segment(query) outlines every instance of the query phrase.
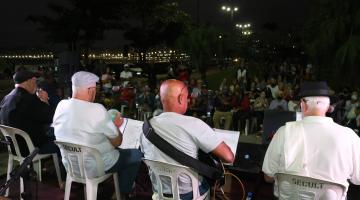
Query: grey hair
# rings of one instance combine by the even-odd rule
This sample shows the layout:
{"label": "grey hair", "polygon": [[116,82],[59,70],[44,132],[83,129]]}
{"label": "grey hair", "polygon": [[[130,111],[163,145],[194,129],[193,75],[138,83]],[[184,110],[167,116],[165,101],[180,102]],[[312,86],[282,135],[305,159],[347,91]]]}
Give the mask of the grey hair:
{"label": "grey hair", "polygon": [[330,104],[330,99],[329,97],[319,96],[315,96],[311,97],[304,97],[303,99],[306,105],[308,106],[309,110],[327,110],[329,108]]}
{"label": "grey hair", "polygon": [[73,93],[86,90],[88,88],[81,87],[77,87],[73,85],[72,86],[72,91]]}

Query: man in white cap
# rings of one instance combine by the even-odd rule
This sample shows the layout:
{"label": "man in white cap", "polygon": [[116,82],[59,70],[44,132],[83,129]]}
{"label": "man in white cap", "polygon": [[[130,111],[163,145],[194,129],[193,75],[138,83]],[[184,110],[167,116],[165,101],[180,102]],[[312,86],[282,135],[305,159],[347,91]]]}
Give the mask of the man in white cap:
{"label": "man in white cap", "polygon": [[[93,147],[99,150],[104,162],[105,173],[118,172],[119,178],[120,191],[124,194],[131,193],[133,184],[137,174],[141,161],[142,154],[139,150],[133,149],[120,149],[116,148],[122,143],[122,135],[119,131],[118,125],[115,125],[107,111],[103,105],[93,102],[96,95],[96,84],[99,80],[99,77],[89,72],[82,71],[75,73],[72,77],[72,87],[73,93],[71,99],[61,101],[57,107],[54,115],[53,124],[57,141],[69,142],[87,146]],[[96,176],[93,172],[96,166],[92,165],[85,166],[88,173],[92,176]]]}
{"label": "man in white cap", "polygon": [[[303,116],[302,121],[287,122],[285,126],[280,127],[274,136],[267,150],[264,160],[262,168],[265,175],[265,180],[269,182],[273,182],[275,173],[284,173],[291,174],[313,178],[335,183],[342,185],[347,190],[349,184],[348,180],[355,184],[360,185],[360,138],[350,129],[337,124],[330,118],[325,116],[330,106],[329,91],[326,82],[304,82],[301,86],[299,96],[301,99],[300,104]],[[279,199],[289,199],[289,191],[282,191],[281,186],[278,194],[276,189],[274,190]],[[346,193],[345,194],[341,199],[345,199]]]}

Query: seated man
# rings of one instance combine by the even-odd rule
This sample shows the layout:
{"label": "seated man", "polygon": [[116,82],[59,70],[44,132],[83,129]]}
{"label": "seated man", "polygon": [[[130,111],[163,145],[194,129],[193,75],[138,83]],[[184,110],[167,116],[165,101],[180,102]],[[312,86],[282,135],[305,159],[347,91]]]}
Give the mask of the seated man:
{"label": "seated man", "polygon": [[[54,139],[52,131],[50,127],[54,113],[54,109],[49,105],[48,100],[49,100],[47,92],[43,90],[37,90],[36,79],[37,81],[36,75],[30,71],[20,70],[14,74],[13,79],[15,83],[15,87],[2,101],[0,105],[0,123],[2,124],[20,129],[26,132],[31,139],[35,147],[40,149],[39,154],[58,153],[60,159],[60,152],[57,146],[53,141]],[[21,139],[19,141],[20,149],[22,156],[27,156],[30,152],[27,151],[25,140]]]}
{"label": "seated man", "polygon": [[[214,132],[209,126],[200,119],[183,115],[187,109],[187,104],[188,90],[186,85],[181,81],[170,79],[162,83],[160,90],[160,95],[164,110],[164,112],[150,120],[150,122],[156,133],[167,141],[176,148],[190,156],[198,159],[198,150],[200,149],[207,153],[211,152],[225,162],[232,163],[234,159],[234,155],[230,149]],[[158,149],[142,134],[140,140],[141,148],[146,158],[174,164],[178,164],[176,161]],[[184,174],[179,181],[179,187],[181,199],[192,199],[192,188],[190,179]],[[200,188],[199,186],[200,195],[204,194],[209,188],[207,184],[204,180],[200,180]],[[168,184],[164,191],[165,195],[170,193],[169,185]]]}
{"label": "seated man", "polygon": [[339,125],[333,122],[332,118],[326,117],[325,115],[329,108],[330,104],[329,93],[326,82],[304,82],[300,89],[301,107],[303,118],[301,121],[289,122],[278,130],[274,136],[267,150],[262,169],[268,182],[273,182],[275,173],[286,173],[309,177],[326,181],[337,183],[342,185],[347,189],[349,180],[354,184],[360,185],[360,138],[350,129]]}
{"label": "seated man", "polygon": [[[120,149],[116,148],[122,143],[122,136],[118,128],[122,123],[114,124],[106,109],[101,104],[93,103],[96,93],[96,83],[99,79],[96,75],[85,71],[76,72],[72,77],[72,87],[73,93],[71,99],[61,101],[56,109],[53,122],[56,139],[60,141],[69,142],[92,147],[98,149],[103,158],[105,171],[107,173],[117,172],[119,176],[119,180],[120,190],[125,196],[132,191],[132,187],[140,165],[142,155],[140,151],[135,149]],[[91,169],[92,166],[86,166]]]}

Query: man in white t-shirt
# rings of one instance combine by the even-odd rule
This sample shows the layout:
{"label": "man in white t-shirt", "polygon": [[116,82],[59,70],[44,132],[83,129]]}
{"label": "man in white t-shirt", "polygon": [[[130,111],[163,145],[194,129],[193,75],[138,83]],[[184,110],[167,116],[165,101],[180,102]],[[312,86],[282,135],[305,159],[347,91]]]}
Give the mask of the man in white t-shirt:
{"label": "man in white t-shirt", "polygon": [[[55,132],[56,140],[78,144],[96,148],[100,153],[103,158],[105,173],[118,172],[120,191],[125,195],[130,193],[140,165],[142,155],[140,151],[135,149],[116,149],[122,142],[122,135],[117,128],[121,125],[113,123],[106,109],[101,104],[93,103],[96,93],[96,83],[99,79],[96,75],[85,71],[76,72],[72,77],[72,87],[73,93],[71,99],[63,100],[58,104],[53,120],[53,124]],[[96,171],[96,163],[90,156],[85,167],[90,176],[97,176]],[[64,166],[66,167],[68,163],[63,159]]]}
{"label": "man in white t-shirt", "polygon": [[[301,97],[301,108],[303,115],[302,121],[289,122],[278,130],[274,136],[267,150],[264,160],[262,169],[265,175],[265,180],[269,182],[273,182],[275,173],[286,173],[309,177],[336,183],[343,185],[347,190],[348,184],[348,180],[355,184],[360,185],[360,138],[349,128],[338,125],[330,118],[325,116],[330,106],[329,92],[326,82],[304,82],[301,87],[299,96]],[[280,191],[278,195],[282,196],[290,191]]]}
{"label": "man in white t-shirt", "polygon": [[[156,133],[176,148],[190,156],[197,158],[199,149],[203,150],[206,154],[210,152],[225,162],[232,163],[234,159],[234,156],[231,150],[215,133],[209,126],[200,119],[183,115],[187,109],[187,103],[188,91],[187,86],[182,82],[174,79],[170,79],[163,82],[160,88],[160,96],[164,111],[163,113],[151,119],[150,122]],[[169,163],[178,164],[176,161],[161,151],[156,147],[142,134],[140,141],[142,151],[144,152],[144,158],[157,160]],[[192,189],[190,179],[186,175],[180,176],[179,185],[180,194],[181,199],[192,199]],[[202,180],[199,188],[200,194],[204,194],[210,187]],[[164,194],[168,194],[170,191],[170,183],[164,186]]]}
{"label": "man in white t-shirt", "polygon": [[133,76],[133,75],[131,71],[129,71],[129,64],[125,64],[124,66],[124,70],[120,73],[120,78],[123,83],[123,86],[126,87],[130,80]]}

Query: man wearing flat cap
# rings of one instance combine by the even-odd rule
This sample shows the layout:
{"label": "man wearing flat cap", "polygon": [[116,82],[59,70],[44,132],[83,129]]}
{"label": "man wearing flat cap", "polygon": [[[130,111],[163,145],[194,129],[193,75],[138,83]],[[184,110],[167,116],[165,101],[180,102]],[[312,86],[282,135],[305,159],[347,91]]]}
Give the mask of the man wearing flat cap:
{"label": "man wearing flat cap", "polygon": [[[360,139],[351,129],[342,126],[333,122],[332,118],[325,117],[330,105],[329,91],[326,82],[305,82],[301,85],[299,96],[301,98],[300,103],[303,119],[299,121],[292,122],[288,122],[277,131],[272,140],[267,150],[264,160],[262,168],[265,175],[265,180],[269,182],[273,182],[276,173],[283,173],[309,177],[342,185],[346,189],[342,199],[345,199],[347,189],[349,185],[348,180],[354,184],[360,185]],[[282,199],[288,199],[289,191],[282,191],[280,187],[280,190],[274,189],[275,195]]]}
{"label": "man wearing flat cap", "polygon": [[[60,154],[58,147],[53,142],[54,137],[49,134],[51,131],[50,126],[54,112],[54,110],[48,103],[48,96],[46,92],[42,90],[37,90],[36,80],[36,75],[30,71],[20,70],[14,74],[13,79],[15,83],[15,88],[7,95],[4,98],[0,104],[0,120],[1,124],[6,125],[20,129],[28,133],[34,145],[40,149],[39,154],[55,153]],[[29,153],[24,140],[20,139],[19,144],[21,153],[25,156]]]}
{"label": "man wearing flat cap", "polygon": [[[71,79],[72,83],[72,98],[60,101],[56,109],[53,120],[53,124],[55,131],[56,140],[78,144],[95,148],[99,151],[103,159],[106,173],[118,172],[120,191],[124,194],[131,193],[132,187],[136,177],[141,161],[142,153],[136,149],[121,149],[117,148],[122,142],[122,134],[119,130],[119,124],[115,125],[107,111],[103,105],[94,102],[96,93],[96,84],[99,80],[99,77],[92,73],[83,71],[79,71],[74,74]],[[84,163],[88,176],[96,177],[96,164],[94,158],[88,157],[89,162]],[[65,167],[68,165],[63,160]]]}

